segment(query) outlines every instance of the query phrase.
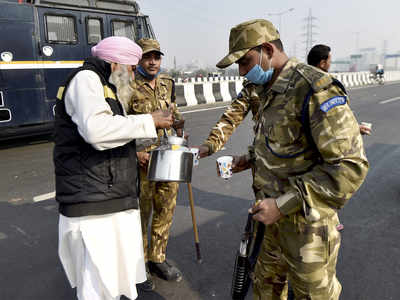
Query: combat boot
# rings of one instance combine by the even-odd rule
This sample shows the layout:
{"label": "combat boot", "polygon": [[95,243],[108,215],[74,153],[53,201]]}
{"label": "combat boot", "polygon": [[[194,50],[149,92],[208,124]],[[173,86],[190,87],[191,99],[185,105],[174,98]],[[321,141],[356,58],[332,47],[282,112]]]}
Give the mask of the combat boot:
{"label": "combat boot", "polygon": [[137,288],[145,292],[149,292],[154,290],[155,288],[155,284],[152,278],[152,276],[149,270],[149,264],[147,261],[146,266],[146,276],[147,280],[145,282],[137,284]]}
{"label": "combat boot", "polygon": [[161,263],[157,263],[149,261],[149,268],[150,272],[155,274],[159,277],[165,280],[170,281],[180,282],[182,279],[182,274],[176,267],[171,265],[166,259],[165,261]]}

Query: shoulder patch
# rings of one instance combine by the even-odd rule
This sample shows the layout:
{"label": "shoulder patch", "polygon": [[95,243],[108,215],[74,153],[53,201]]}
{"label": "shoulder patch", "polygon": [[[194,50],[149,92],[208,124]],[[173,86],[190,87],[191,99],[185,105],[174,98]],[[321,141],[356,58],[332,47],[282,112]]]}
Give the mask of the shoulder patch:
{"label": "shoulder patch", "polygon": [[334,107],[341,105],[343,105],[347,103],[347,97],[345,96],[336,96],[327,100],[320,105],[320,109],[324,112],[326,113],[331,109]]}

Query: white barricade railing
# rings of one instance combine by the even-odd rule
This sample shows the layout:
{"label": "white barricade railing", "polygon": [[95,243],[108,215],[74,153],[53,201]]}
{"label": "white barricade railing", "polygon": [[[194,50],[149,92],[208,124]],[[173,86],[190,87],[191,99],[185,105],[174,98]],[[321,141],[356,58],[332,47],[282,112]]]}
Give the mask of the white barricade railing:
{"label": "white barricade railing", "polygon": [[[239,94],[243,88],[243,77],[235,76],[223,76],[225,77],[193,78],[184,79],[180,78],[175,79],[177,85],[183,85],[183,95],[181,93],[181,100],[183,96],[187,104],[180,103],[181,106],[185,105],[190,106],[197,105],[198,101],[195,94],[194,84],[198,85],[202,85],[204,98],[207,103],[215,103],[216,99],[213,90],[213,83],[214,85],[214,91],[218,94],[219,92],[223,102],[228,102],[233,100],[228,84],[234,82],[234,89],[237,95]],[[371,77],[371,73],[366,71],[362,72],[350,72],[332,73],[331,75],[341,82],[342,82],[345,87],[357,87],[370,85],[375,83]],[[386,82],[395,81],[400,81],[400,71],[386,71],[384,75]],[[215,85],[218,85],[216,90]]]}
{"label": "white barricade railing", "polygon": [[194,85],[191,81],[190,83],[185,83],[184,86],[184,97],[186,101],[187,106],[191,106],[199,104],[195,96]]}
{"label": "white barricade railing", "polygon": [[216,101],[212,91],[212,83],[210,82],[205,82],[206,83],[203,83],[204,98],[205,97],[207,103],[215,103]]}
{"label": "white barricade railing", "polygon": [[227,102],[232,101],[232,98],[229,92],[229,82],[227,81],[222,81],[224,82],[220,82],[220,91],[223,101],[223,102]]}

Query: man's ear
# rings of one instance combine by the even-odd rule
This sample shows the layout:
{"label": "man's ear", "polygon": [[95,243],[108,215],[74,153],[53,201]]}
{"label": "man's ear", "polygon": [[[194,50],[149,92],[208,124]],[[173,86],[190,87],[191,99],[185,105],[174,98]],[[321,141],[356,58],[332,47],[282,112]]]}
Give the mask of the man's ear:
{"label": "man's ear", "polygon": [[271,58],[273,55],[275,50],[272,44],[270,43],[264,43],[261,45],[268,57]]}
{"label": "man's ear", "polygon": [[326,68],[326,66],[327,60],[323,59],[318,63],[317,67],[320,69],[325,70]]}

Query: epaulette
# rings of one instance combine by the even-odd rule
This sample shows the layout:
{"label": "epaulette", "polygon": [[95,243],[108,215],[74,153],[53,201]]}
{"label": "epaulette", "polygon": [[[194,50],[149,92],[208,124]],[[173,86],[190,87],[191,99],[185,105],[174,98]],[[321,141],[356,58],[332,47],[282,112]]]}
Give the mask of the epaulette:
{"label": "epaulette", "polygon": [[161,79],[167,79],[173,81],[175,80],[169,75],[165,73],[161,73],[157,76]]}
{"label": "epaulette", "polygon": [[318,92],[326,88],[331,85],[333,81],[331,76],[327,73],[326,73],[319,69],[312,66],[305,64],[301,63],[297,65],[296,69],[299,74],[309,83],[314,91],[314,92]]}

